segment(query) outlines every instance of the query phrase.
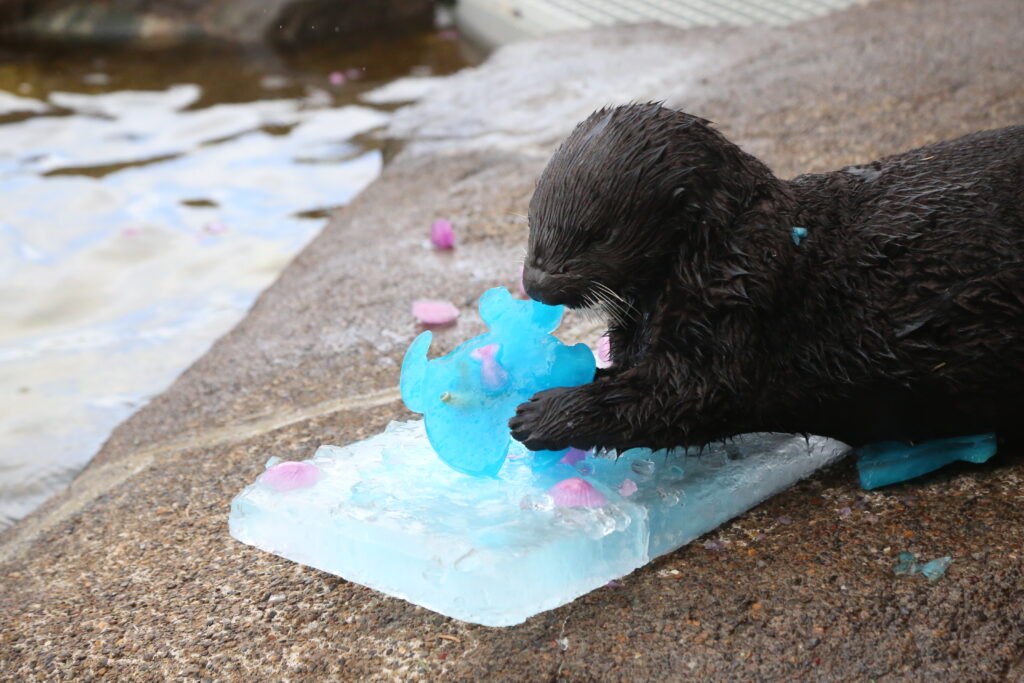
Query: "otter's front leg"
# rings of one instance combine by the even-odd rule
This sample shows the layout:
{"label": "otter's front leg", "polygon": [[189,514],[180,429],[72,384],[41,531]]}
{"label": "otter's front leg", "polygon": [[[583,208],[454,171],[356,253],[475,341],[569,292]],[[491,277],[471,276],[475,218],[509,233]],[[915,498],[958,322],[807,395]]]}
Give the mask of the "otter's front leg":
{"label": "otter's front leg", "polygon": [[598,447],[621,450],[641,446],[656,448],[685,444],[693,424],[676,410],[687,403],[686,398],[679,395],[675,383],[663,374],[659,375],[644,365],[604,376],[591,383],[575,387],[560,387],[539,392],[529,401],[520,405],[515,416],[508,422],[514,437],[532,450],[560,450],[571,446],[582,449]]}

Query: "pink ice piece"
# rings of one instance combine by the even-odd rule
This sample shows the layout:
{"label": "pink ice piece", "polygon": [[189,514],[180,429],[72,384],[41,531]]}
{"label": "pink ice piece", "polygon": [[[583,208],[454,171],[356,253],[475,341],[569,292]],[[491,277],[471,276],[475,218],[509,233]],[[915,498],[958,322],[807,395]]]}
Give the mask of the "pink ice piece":
{"label": "pink ice piece", "polygon": [[618,489],[619,494],[624,497],[628,497],[635,493],[638,489],[637,485],[630,477],[623,480]]}
{"label": "pink ice piece", "polygon": [[481,378],[483,386],[488,389],[495,390],[500,389],[506,385],[509,379],[508,372],[496,361],[496,355],[500,349],[500,344],[493,343],[477,348],[470,352],[470,358],[481,362]]}
{"label": "pink ice piece", "polygon": [[259,478],[260,482],[276,491],[280,492],[310,487],[316,483],[320,473],[317,467],[307,462],[295,461],[289,461],[276,464],[266,470]]}
{"label": "pink ice piece", "polygon": [[336,86],[343,85],[347,79],[345,73],[338,71],[333,71],[328,76],[329,83]]}
{"label": "pink ice piece", "polygon": [[570,448],[566,453],[559,461],[561,463],[567,464],[571,466],[575,466],[579,462],[587,457],[589,451],[585,451],[577,448]]}
{"label": "pink ice piece", "polygon": [[431,229],[431,241],[434,247],[438,249],[450,249],[454,247],[455,241],[455,236],[453,227],[450,221],[444,219],[440,219],[433,222]]}
{"label": "pink ice piece", "polygon": [[227,227],[224,223],[220,222],[214,222],[205,225],[203,229],[207,234],[221,234],[227,231]]}
{"label": "pink ice piece", "polygon": [[606,368],[612,365],[610,342],[608,335],[601,336],[597,343],[596,363],[598,368]]}
{"label": "pink ice piece", "polygon": [[446,325],[454,322],[460,313],[453,303],[444,300],[422,299],[413,302],[412,307],[412,314],[416,317],[418,321],[426,325]]}
{"label": "pink ice piece", "polygon": [[577,477],[561,480],[547,491],[558,507],[602,507],[608,502],[605,496],[584,479]]}

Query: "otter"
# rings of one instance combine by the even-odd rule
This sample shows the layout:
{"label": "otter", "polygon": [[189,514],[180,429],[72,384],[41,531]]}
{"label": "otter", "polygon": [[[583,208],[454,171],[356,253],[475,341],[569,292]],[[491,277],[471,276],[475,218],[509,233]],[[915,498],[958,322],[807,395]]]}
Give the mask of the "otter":
{"label": "otter", "polygon": [[532,299],[576,308],[600,306],[608,313],[612,365],[583,386],[545,390],[521,405],[509,423],[513,436],[532,450],[698,447],[748,431],[828,435],[855,447],[882,440],[908,442],[995,431],[1001,440],[1020,441],[1024,429],[1024,125],[980,132],[833,172],[777,179],[765,164],[727,140],[708,120],[652,103],[601,109],[579,124],[557,150],[540,177],[529,206],[529,235],[523,285]]}

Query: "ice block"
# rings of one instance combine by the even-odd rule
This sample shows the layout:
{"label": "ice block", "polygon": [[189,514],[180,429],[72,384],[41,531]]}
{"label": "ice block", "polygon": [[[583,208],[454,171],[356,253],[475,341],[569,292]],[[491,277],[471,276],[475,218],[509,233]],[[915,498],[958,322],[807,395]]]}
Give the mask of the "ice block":
{"label": "ice block", "polygon": [[534,454],[513,440],[496,477],[471,476],[448,467],[434,453],[421,420],[392,423],[383,433],[345,447],[323,446],[304,463],[268,462],[267,469],[232,501],[229,526],[234,538],[288,559],[335,574],[454,618],[490,626],[507,626],[566,603],[681,546],[844,455],[846,446],[826,439],[773,435],[746,435],[725,446],[710,446],[701,456],[681,450],[653,452],[635,448],[616,457],[573,457],[547,467],[534,468]]}
{"label": "ice block", "polygon": [[881,442],[859,448],[857,452],[858,459],[857,464],[862,488],[869,490],[914,478],[936,470],[958,460],[979,463],[985,462],[995,454],[997,449],[996,435],[992,433],[978,435],[928,440],[915,445],[910,445],[898,442]]}

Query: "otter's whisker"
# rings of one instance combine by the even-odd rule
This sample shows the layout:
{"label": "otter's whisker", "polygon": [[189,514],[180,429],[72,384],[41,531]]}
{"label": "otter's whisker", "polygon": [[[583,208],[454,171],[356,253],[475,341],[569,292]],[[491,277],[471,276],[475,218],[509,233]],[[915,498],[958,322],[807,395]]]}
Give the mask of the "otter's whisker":
{"label": "otter's whisker", "polygon": [[621,325],[625,325],[632,316],[632,312],[627,302],[616,294],[609,288],[601,283],[596,283],[597,288],[597,292],[602,300],[610,311],[615,323]]}
{"label": "otter's whisker", "polygon": [[598,300],[613,322],[617,324],[622,324],[625,320],[625,312],[619,303],[606,295],[606,290],[598,285],[593,292],[594,298]]}
{"label": "otter's whisker", "polygon": [[625,311],[613,300],[609,299],[602,289],[598,288],[588,293],[594,301],[601,306],[602,309],[608,316],[614,324],[620,325],[624,324],[626,320]]}
{"label": "otter's whisker", "polygon": [[605,292],[609,298],[618,302],[619,303],[624,315],[628,317],[639,313],[639,312],[635,305],[620,294],[611,289],[610,287],[600,282],[595,282],[595,285]]}

